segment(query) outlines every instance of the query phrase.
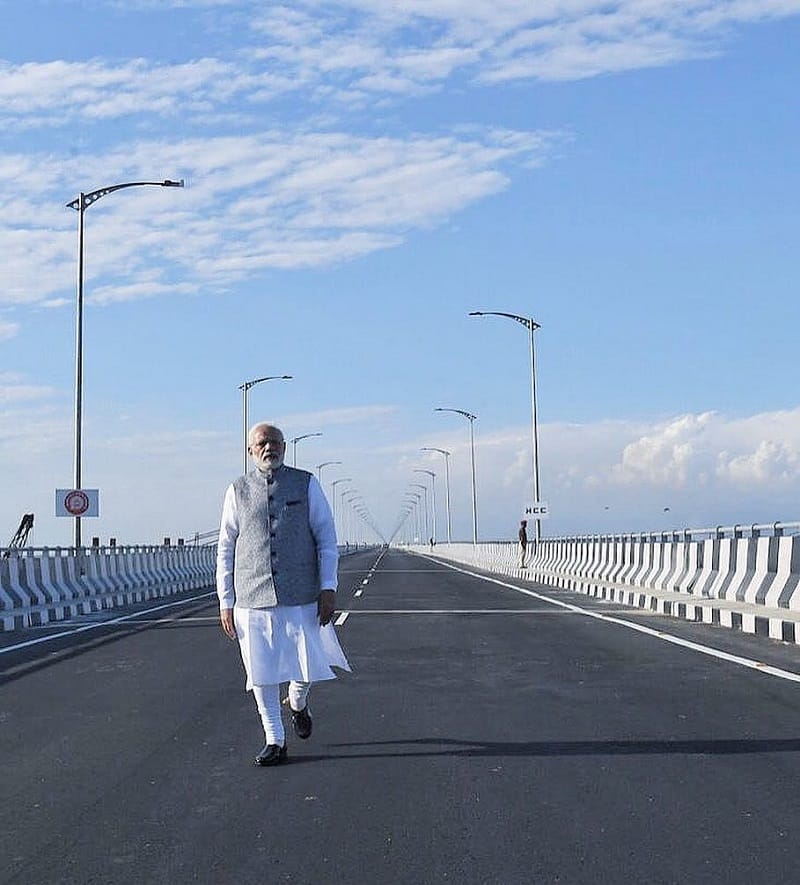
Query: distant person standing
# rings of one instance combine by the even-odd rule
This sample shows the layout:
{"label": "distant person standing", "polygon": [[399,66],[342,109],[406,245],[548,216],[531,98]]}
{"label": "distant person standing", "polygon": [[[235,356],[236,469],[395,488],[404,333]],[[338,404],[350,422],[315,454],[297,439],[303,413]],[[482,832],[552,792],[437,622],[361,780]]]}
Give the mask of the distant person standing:
{"label": "distant person standing", "polygon": [[527,531],[527,520],[521,520],[518,534],[519,548],[519,568],[524,569],[526,568],[526,559],[528,542]]}

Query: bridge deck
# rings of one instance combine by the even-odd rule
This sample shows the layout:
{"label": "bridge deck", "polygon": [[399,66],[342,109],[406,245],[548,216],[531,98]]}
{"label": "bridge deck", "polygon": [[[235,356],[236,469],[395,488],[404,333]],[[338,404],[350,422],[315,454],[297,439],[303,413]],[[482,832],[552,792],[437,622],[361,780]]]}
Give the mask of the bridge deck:
{"label": "bridge deck", "polygon": [[260,725],[244,684],[237,650],[218,630],[214,597],[197,593],[125,612],[107,612],[0,637],[0,744],[4,799],[0,806],[0,883],[89,883],[491,883],[782,883],[800,861],[798,783],[800,756],[800,664],[795,647],[511,579],[494,578],[396,551],[355,555],[341,561],[339,632],[355,673],[313,689],[314,736],[305,744],[290,738],[290,763],[277,769],[256,769],[250,760],[261,745]]}

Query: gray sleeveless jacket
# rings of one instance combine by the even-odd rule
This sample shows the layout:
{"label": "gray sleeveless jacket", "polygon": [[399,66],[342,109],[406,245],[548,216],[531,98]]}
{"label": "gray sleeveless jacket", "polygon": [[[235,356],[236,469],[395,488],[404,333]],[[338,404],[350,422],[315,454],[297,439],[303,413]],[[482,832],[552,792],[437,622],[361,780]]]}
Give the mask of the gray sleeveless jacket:
{"label": "gray sleeveless jacket", "polygon": [[233,483],[239,527],[234,560],[234,586],[237,605],[248,608],[266,608],[278,605],[299,605],[316,601],[320,592],[319,570],[316,543],[309,525],[308,485],[311,473],[283,465],[268,476],[256,469],[240,477]]}

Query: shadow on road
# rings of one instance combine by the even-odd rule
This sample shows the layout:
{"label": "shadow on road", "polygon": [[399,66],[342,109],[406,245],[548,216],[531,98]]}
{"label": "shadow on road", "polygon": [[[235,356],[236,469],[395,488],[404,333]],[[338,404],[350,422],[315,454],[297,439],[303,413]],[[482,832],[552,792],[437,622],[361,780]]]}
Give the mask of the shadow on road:
{"label": "shadow on road", "polygon": [[326,759],[439,756],[466,757],[534,757],[571,756],[678,755],[729,755],[800,752],[800,738],[772,739],[709,739],[645,740],[474,742],[436,738],[411,740],[337,743],[329,746],[344,750],[364,748],[366,752],[291,757],[293,763],[322,760]]}

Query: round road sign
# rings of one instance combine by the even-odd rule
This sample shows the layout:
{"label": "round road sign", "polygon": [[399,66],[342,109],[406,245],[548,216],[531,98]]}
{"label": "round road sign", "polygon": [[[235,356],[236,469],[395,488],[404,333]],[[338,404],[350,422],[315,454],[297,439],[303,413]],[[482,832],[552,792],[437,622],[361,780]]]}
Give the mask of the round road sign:
{"label": "round road sign", "polygon": [[64,501],[65,509],[72,515],[77,517],[82,515],[89,509],[90,503],[88,495],[84,492],[80,490],[72,490],[66,497]]}

